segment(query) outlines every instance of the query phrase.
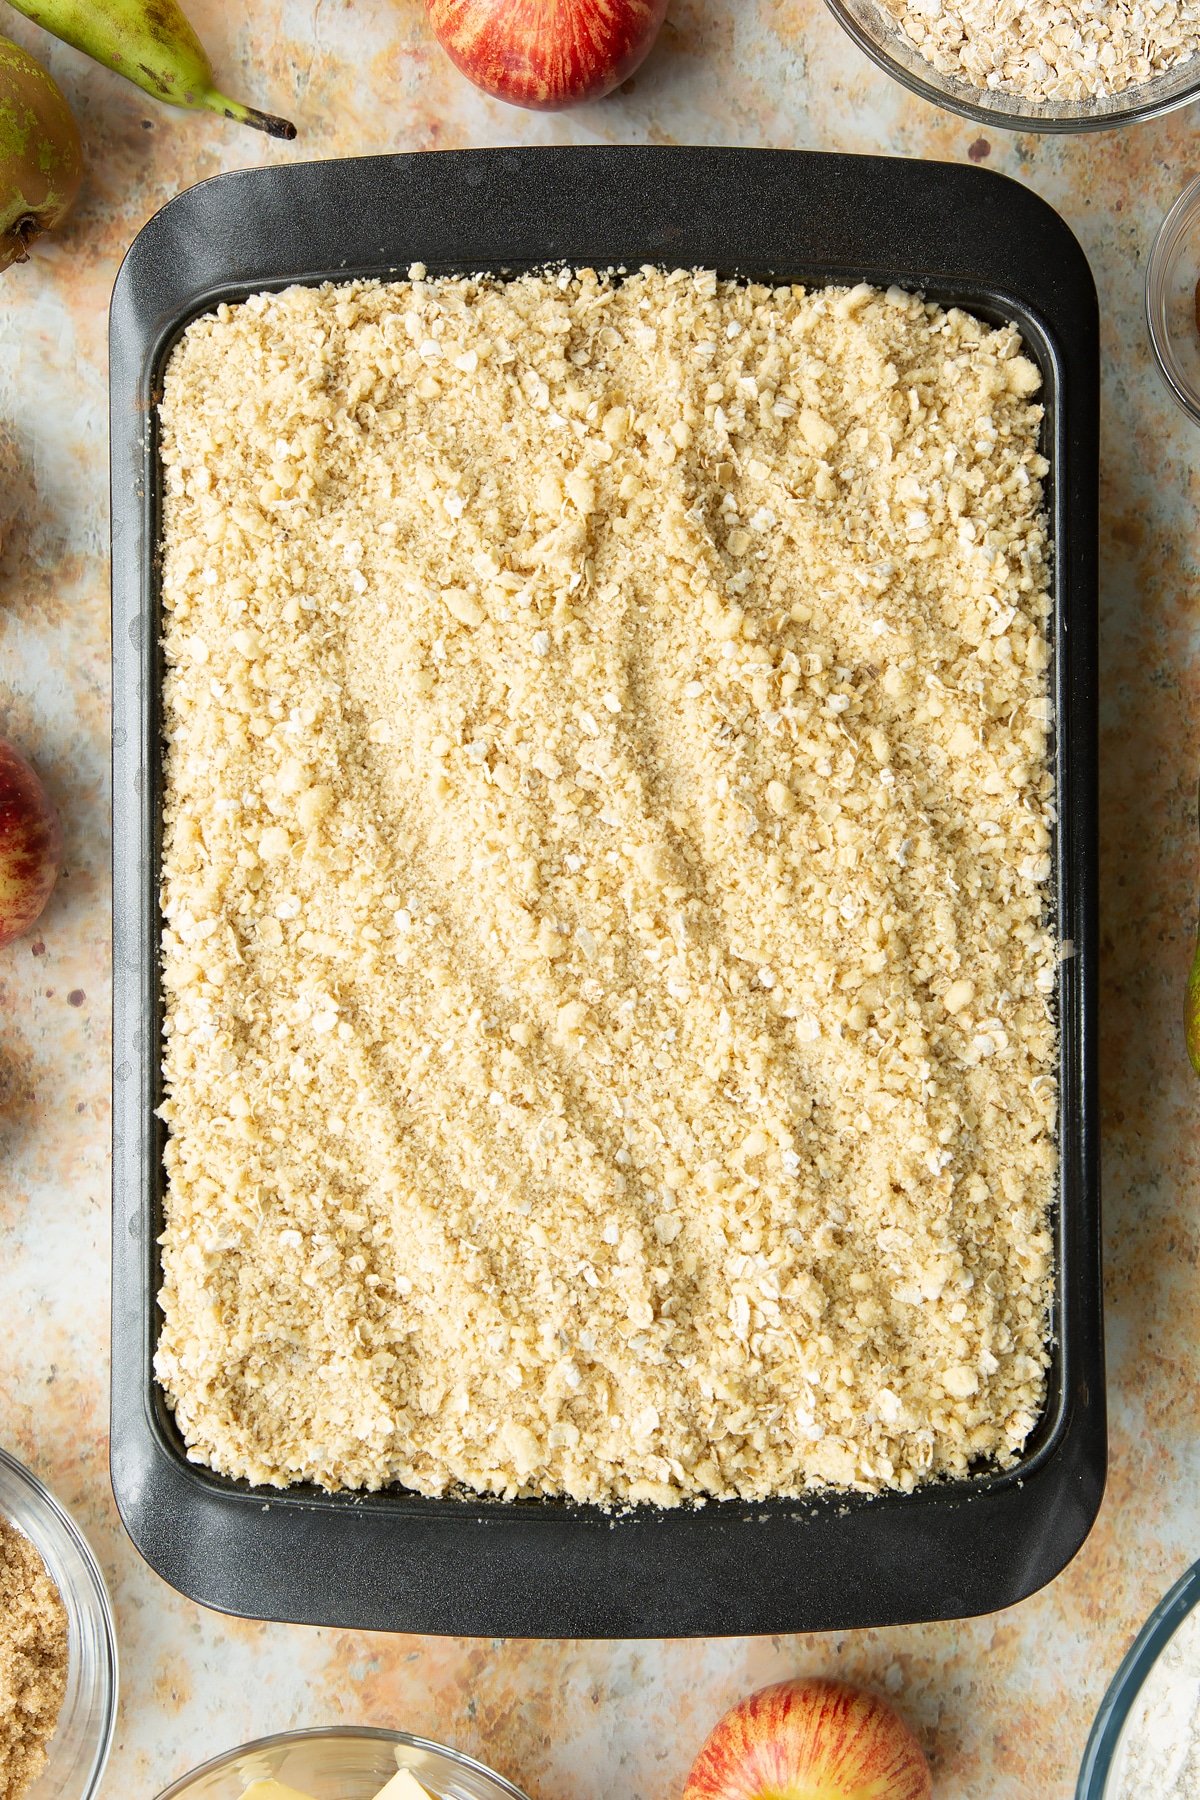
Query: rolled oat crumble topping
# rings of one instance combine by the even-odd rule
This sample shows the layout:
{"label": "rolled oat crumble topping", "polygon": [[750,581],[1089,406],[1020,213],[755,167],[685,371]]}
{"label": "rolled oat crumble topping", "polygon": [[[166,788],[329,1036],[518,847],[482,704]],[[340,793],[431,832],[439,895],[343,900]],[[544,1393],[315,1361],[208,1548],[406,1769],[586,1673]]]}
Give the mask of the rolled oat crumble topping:
{"label": "rolled oat crumble topping", "polygon": [[198,319],[173,354],[163,401],[167,783],[162,888],[168,1193],[158,1370],[194,1459],[257,1482],[569,1496],[607,1503],[896,1486],[1017,1457],[1043,1402],[1056,1126],[1047,551],[1035,371],[1016,334],[903,293],[738,286],[695,271],[431,281],[417,267],[408,282],[289,289]]}

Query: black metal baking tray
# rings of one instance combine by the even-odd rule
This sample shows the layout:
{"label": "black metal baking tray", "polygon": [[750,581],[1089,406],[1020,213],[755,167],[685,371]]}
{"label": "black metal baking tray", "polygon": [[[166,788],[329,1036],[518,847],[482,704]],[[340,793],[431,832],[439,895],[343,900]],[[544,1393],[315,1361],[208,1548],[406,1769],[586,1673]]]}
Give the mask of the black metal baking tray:
{"label": "black metal baking tray", "polygon": [[[761,1633],[850,1627],[971,1615],[1013,1603],[1053,1578],[1082,1544],[1101,1502],[1106,1452],[1100,1280],[1096,1004],[1097,925],[1096,610],[1098,327],[1095,291],[1082,249],[1058,215],[1024,187],[971,167],[809,153],[670,148],[566,148],[428,153],[253,170],[220,176],[179,195],[138,235],[119,273],[111,308],[114,723],[114,1230],[112,1479],[124,1522],[146,1559],[173,1585],[204,1604],[251,1617],[420,1632],[554,1637]],[[1044,375],[1055,555],[1056,899],[1060,934],[1074,949],[1061,963],[1061,1168],[1053,1361],[1044,1416],[1019,1469],[872,1498],[844,1494],[617,1515],[554,1501],[431,1500],[394,1490],[365,1496],[255,1489],[191,1465],[152,1374],[162,1196],[158,875],[161,761],[156,402],[164,361],[185,323],[219,301],[294,282],[402,272],[416,259],[433,273],[519,270],[560,261],[597,266],[706,265],[730,275],[810,283],[896,282],[995,320],[1015,319]]]}

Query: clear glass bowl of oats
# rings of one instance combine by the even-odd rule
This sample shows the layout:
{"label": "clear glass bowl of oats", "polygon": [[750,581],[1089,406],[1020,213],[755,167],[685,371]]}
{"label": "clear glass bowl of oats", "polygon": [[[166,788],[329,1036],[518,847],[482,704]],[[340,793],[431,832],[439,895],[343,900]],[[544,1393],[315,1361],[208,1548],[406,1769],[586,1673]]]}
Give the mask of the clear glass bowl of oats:
{"label": "clear glass bowl of oats", "polygon": [[527,1800],[523,1793],[500,1775],[459,1751],[408,1733],[384,1729],[343,1727],[289,1732],[259,1739],[227,1752],[185,1775],[159,1795],[157,1800],[241,1800],[252,1783],[277,1783],[313,1800],[373,1800],[401,1769],[409,1770],[432,1800]]}
{"label": "clear glass bowl of oats", "polygon": [[1155,238],[1147,265],[1145,301],[1150,340],[1160,371],[1173,397],[1195,423],[1200,423],[1200,176],[1185,187],[1164,218]]}
{"label": "clear glass bowl of oats", "polygon": [[1075,1800],[1172,1800],[1196,1794],[1200,1772],[1200,1562],[1188,1570],[1155,1606],[1114,1675],[1093,1723],[1078,1780]]}
{"label": "clear glass bowl of oats", "polygon": [[1179,0],[1169,0],[1153,15],[1160,37],[1136,46],[1114,45],[1108,35],[1109,10],[1086,0],[1064,0],[1068,11],[1078,17],[1079,29],[1061,48],[1032,36],[1039,13],[1063,15],[1059,0],[1004,0],[997,6],[993,0],[825,0],[853,41],[883,70],[924,99],[993,129],[1064,133],[1113,128],[1143,121],[1183,106],[1200,96],[1200,34],[1173,31],[1185,10]]}
{"label": "clear glass bowl of oats", "polygon": [[0,1777],[8,1777],[8,1791],[23,1800],[88,1800],[99,1791],[114,1731],[118,1684],[116,1641],[110,1601],[101,1571],[85,1538],[58,1499],[21,1463],[0,1448],[0,1670],[9,1693],[20,1684],[23,1718],[7,1708],[0,1692]]}

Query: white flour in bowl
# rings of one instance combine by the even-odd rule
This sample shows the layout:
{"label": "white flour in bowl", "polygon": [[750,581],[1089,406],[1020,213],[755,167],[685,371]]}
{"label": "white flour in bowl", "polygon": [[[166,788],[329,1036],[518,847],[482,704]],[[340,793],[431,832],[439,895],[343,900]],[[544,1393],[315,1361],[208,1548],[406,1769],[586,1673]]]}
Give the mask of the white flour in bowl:
{"label": "white flour in bowl", "polygon": [[1189,1614],[1160,1655],[1131,1710],[1120,1740],[1104,1800],[1200,1800],[1200,1610]]}

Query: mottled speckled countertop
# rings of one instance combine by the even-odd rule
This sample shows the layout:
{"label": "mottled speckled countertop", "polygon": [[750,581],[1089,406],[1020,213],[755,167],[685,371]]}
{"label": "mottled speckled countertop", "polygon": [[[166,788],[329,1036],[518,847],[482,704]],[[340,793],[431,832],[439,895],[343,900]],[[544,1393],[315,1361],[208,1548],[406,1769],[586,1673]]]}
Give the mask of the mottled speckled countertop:
{"label": "mottled speckled countertop", "polygon": [[[239,9],[193,0],[190,10],[229,89],[297,118],[299,142],[281,147],[211,118],[170,113],[56,44],[47,57],[76,109],[91,163],[86,191],[68,229],[0,283],[0,727],[36,758],[65,817],[68,869],[37,934],[0,954],[0,1441],[49,1480],[89,1532],[113,1591],[123,1660],[122,1713],[104,1794],[148,1797],[203,1756],[263,1731],[342,1721],[396,1725],[449,1740],[498,1766],[538,1800],[675,1800],[694,1749],[722,1707],[757,1683],[793,1672],[835,1670],[900,1692],[934,1759],[939,1800],[1066,1800],[1105,1682],[1155,1599],[1200,1552],[1200,1217],[1195,1122],[1199,1092],[1187,1069],[1178,1024],[1198,875],[1194,806],[1200,751],[1199,437],[1168,401],[1151,364],[1140,303],[1143,264],[1158,217],[1200,164],[1194,114],[1074,141],[993,135],[912,100],[861,58],[817,0],[676,0],[657,55],[621,96],[568,117],[529,117],[476,97],[427,39],[421,0],[260,0]],[[1103,1079],[1112,1473],[1100,1523],[1070,1570],[1033,1600],[986,1620],[815,1638],[597,1644],[414,1639],[230,1622],[178,1598],[142,1564],[118,1524],[107,1479],[109,996],[106,305],[120,255],[141,224],[178,189],[217,171],[260,160],[471,145],[571,141],[696,142],[888,152],[983,162],[1032,185],[1067,216],[1092,260],[1104,315],[1103,576]],[[15,17],[12,35],[50,45]]]}

